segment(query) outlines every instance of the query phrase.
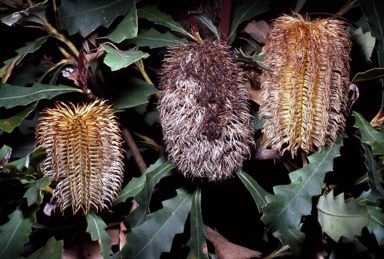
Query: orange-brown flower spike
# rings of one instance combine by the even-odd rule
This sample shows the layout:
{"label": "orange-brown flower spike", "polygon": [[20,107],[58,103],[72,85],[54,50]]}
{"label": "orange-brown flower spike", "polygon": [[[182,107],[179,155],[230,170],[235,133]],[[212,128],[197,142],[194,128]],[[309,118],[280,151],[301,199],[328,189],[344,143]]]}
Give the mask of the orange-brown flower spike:
{"label": "orange-brown flower spike", "polygon": [[267,140],[266,144],[275,149],[280,150],[282,155],[285,151],[290,151],[293,158],[299,150],[303,150],[306,154],[319,150],[325,145],[333,145],[343,132],[346,125],[349,80],[351,43],[349,35],[346,30],[346,24],[342,21],[331,18],[311,21],[297,14],[293,17],[284,15],[276,19],[271,25],[270,32],[264,49],[265,55],[265,64],[273,70],[273,72],[264,71],[261,77],[262,99],[260,110],[260,115],[264,120],[264,133]]}
{"label": "orange-brown flower spike", "polygon": [[116,198],[120,190],[123,177],[123,151],[121,147],[122,142],[119,126],[111,107],[103,100],[97,100],[93,102],[76,105],[69,103],[57,102],[53,109],[45,109],[36,130],[36,146],[45,146],[48,154],[46,160],[42,163],[41,168],[51,179],[54,184],[56,184],[51,201],[54,207],[58,207],[63,215],[66,208],[71,207],[73,214],[80,211],[87,215],[91,209],[98,211],[108,207]]}
{"label": "orange-brown flower spike", "polygon": [[160,80],[161,98],[159,103],[160,119],[163,131],[164,141],[169,158],[185,176],[201,178],[206,178],[211,181],[225,180],[242,167],[244,160],[250,157],[251,148],[254,144],[252,122],[248,104],[249,95],[243,80],[243,74],[241,70],[233,61],[233,56],[227,46],[210,42],[179,45],[171,48],[163,62],[162,73]]}

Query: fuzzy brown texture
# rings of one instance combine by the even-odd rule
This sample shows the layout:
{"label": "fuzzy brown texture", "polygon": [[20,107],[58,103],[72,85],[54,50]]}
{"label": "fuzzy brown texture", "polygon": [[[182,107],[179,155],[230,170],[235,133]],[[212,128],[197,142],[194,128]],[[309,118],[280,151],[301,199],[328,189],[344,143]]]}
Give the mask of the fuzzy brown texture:
{"label": "fuzzy brown texture", "polygon": [[260,115],[264,120],[264,132],[267,139],[266,144],[275,149],[280,150],[282,155],[285,151],[290,151],[293,158],[300,149],[307,153],[319,150],[325,145],[332,145],[342,134],[345,128],[348,106],[348,92],[349,82],[351,41],[346,29],[346,24],[342,21],[330,18],[311,21],[297,14],[293,17],[285,15],[278,18],[272,23],[269,35],[264,49],[265,55],[265,65],[271,68],[273,72],[264,71],[261,77],[262,99]]}
{"label": "fuzzy brown texture", "polygon": [[70,103],[57,102],[53,109],[45,109],[36,130],[36,147],[45,146],[48,154],[46,160],[42,163],[41,168],[51,179],[54,184],[56,184],[51,201],[54,207],[58,207],[63,214],[66,208],[71,207],[73,214],[80,211],[87,215],[91,209],[98,211],[107,208],[116,198],[120,190],[123,177],[123,151],[121,147],[121,135],[117,120],[110,106],[104,100],[97,100],[91,103],[75,105]]}
{"label": "fuzzy brown texture", "polygon": [[185,176],[198,177],[205,177],[212,181],[225,179],[241,168],[244,160],[250,156],[251,148],[254,144],[252,124],[248,101],[249,97],[247,89],[244,83],[242,70],[234,63],[232,55],[228,47],[214,43],[208,42],[206,43],[194,43],[172,47],[163,61],[162,72],[160,79],[161,98],[159,102],[160,118],[167,152],[169,158]]}

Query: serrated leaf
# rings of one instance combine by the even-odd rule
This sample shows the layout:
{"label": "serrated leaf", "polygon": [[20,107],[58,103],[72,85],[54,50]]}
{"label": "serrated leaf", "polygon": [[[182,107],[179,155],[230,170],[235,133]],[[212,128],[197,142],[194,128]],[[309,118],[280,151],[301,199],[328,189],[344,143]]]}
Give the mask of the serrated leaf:
{"label": "serrated leaf", "polygon": [[123,258],[147,259],[148,258],[160,258],[161,252],[169,252],[171,248],[173,239],[176,234],[183,232],[185,222],[191,209],[192,197],[193,195],[183,188],[177,189],[177,196],[163,202],[163,208],[149,215],[146,221],[142,224],[133,228],[131,232],[126,235],[126,240],[128,245],[123,248]]}
{"label": "serrated leaf", "polygon": [[[17,12],[14,13],[1,19],[1,21],[5,24],[9,26],[13,26],[17,24],[15,23],[22,22],[33,22],[41,25],[45,25],[46,19],[45,15],[46,11],[47,1],[43,1],[45,2],[38,3],[24,10]],[[44,21],[41,20],[36,17],[39,17],[44,18]]]}
{"label": "serrated leaf", "polygon": [[152,22],[156,24],[164,26],[168,28],[173,31],[178,32],[190,38],[194,37],[184,29],[179,23],[175,22],[171,16],[166,14],[162,12],[154,5],[148,5],[144,7],[139,9],[138,10],[138,16],[139,18],[143,18]]}
{"label": "serrated leaf", "polygon": [[129,40],[128,43],[130,43],[143,47],[148,47],[151,49],[156,48],[173,46],[178,45],[182,43],[187,43],[187,40],[184,38],[179,38],[169,32],[161,33],[155,29],[154,28],[150,28],[149,30],[139,34],[134,38]]}
{"label": "serrated leaf", "polygon": [[359,0],[362,9],[367,19],[369,25],[372,30],[373,35],[377,40],[376,48],[377,48],[379,59],[379,63],[381,67],[384,67],[384,25],[383,27],[384,13],[382,11],[384,8],[384,1],[380,0],[371,0],[369,1]]}
{"label": "serrated leaf", "polygon": [[367,226],[370,218],[370,216],[366,207],[359,205],[355,199],[344,200],[344,193],[340,194],[334,198],[333,190],[326,195],[322,195],[319,200],[317,205],[318,213],[318,219],[323,231],[337,243],[342,236],[352,240],[356,236],[361,236],[363,228]]}
{"label": "serrated leaf", "polygon": [[190,251],[187,258],[194,259],[208,259],[208,255],[206,254],[208,251],[206,240],[207,236],[205,232],[204,225],[202,217],[201,202],[201,189],[197,188],[193,196],[192,205],[190,215],[190,222],[191,236],[187,244],[190,249]]}
{"label": "serrated leaf", "polygon": [[228,44],[230,45],[234,40],[236,36],[236,31],[239,25],[243,22],[252,18],[269,10],[268,3],[270,1],[260,0],[246,0],[241,3],[241,5],[236,5],[234,8],[232,17],[231,22],[229,38]]}
{"label": "serrated leaf", "polygon": [[144,174],[137,178],[135,177],[133,177],[130,181],[121,191],[117,199],[115,200],[114,205],[116,205],[120,203],[127,201],[126,200],[135,196],[144,188],[146,178],[145,174]]}
{"label": "serrated leaf", "polygon": [[384,77],[384,68],[375,68],[362,72],[357,73],[354,77],[352,81],[352,83],[354,83],[366,81],[380,78]]}
{"label": "serrated leaf", "polygon": [[372,32],[368,31],[364,33],[362,27],[359,27],[359,28],[352,32],[351,37],[357,42],[366,61],[370,61],[371,59],[372,53],[375,47],[376,41],[376,39],[372,36]]}
{"label": "serrated leaf", "polygon": [[86,232],[90,234],[92,241],[98,241],[103,258],[111,258],[112,252],[111,248],[110,247],[111,239],[109,235],[105,230],[107,226],[100,216],[96,214],[92,209],[91,212],[86,216],[87,226]]}
{"label": "serrated leaf", "polygon": [[63,254],[64,245],[64,241],[62,240],[57,241],[55,238],[56,237],[52,237],[47,240],[47,241],[44,247],[43,247],[39,249],[29,256],[28,255],[27,259],[39,259],[43,258],[56,259],[62,259],[63,257],[62,252]]}
{"label": "serrated leaf", "polygon": [[365,165],[367,169],[368,181],[368,182],[370,186],[370,193],[369,198],[373,203],[377,202],[377,199],[382,198],[384,198],[384,189],[381,184],[382,180],[379,173],[379,166],[380,164],[383,168],[383,164],[380,162],[376,161],[372,152],[367,146],[366,144],[362,144],[364,151]]}
{"label": "serrated leaf", "polygon": [[76,92],[81,93],[82,91],[81,89],[73,87],[60,85],[58,86],[54,86],[43,84],[35,83],[30,87],[24,87],[6,84],[0,84],[0,107],[11,108],[17,106],[25,106],[31,103],[44,99],[50,99],[59,95],[67,93]]}
{"label": "serrated leaf", "polygon": [[237,174],[238,176],[245,186],[250,193],[256,204],[259,212],[261,212],[263,207],[267,205],[267,201],[265,197],[268,195],[272,195],[266,191],[259,185],[255,179],[245,172],[240,170]]}
{"label": "serrated leaf", "polygon": [[66,29],[71,36],[79,32],[82,37],[86,37],[100,26],[108,28],[118,16],[126,14],[131,7],[134,0],[125,1],[127,0],[100,0],[96,1],[80,0],[76,1],[66,0],[62,0],[61,5],[58,9],[58,14],[59,16],[61,29]]}
{"label": "serrated leaf", "polygon": [[303,249],[303,245],[305,237],[305,234],[300,230],[302,226],[300,226],[296,228],[290,228],[282,234],[281,232],[277,231],[273,233],[274,236],[280,240],[282,244],[288,245],[293,255],[296,256],[300,255]]}
{"label": "serrated leaf", "polygon": [[33,204],[41,205],[44,196],[43,191],[50,183],[50,178],[48,177],[44,177],[37,180],[32,183],[28,184],[27,188],[28,188],[23,197],[27,199],[27,203],[29,207]]}
{"label": "serrated leaf", "polygon": [[21,112],[11,117],[4,119],[0,119],[0,128],[6,132],[8,133],[12,132],[15,128],[19,126],[24,119],[33,111],[35,110],[37,103],[38,102],[36,102]]}
{"label": "serrated leaf", "polygon": [[356,118],[354,126],[355,127],[359,129],[361,133],[361,141],[371,146],[374,155],[378,155],[383,156],[384,154],[384,134],[375,130],[368,121],[366,121],[364,117],[360,114],[357,112],[353,111],[353,116]]}
{"label": "serrated leaf", "polygon": [[148,168],[144,175],[146,180],[143,188],[140,193],[135,196],[135,200],[141,205],[131,213],[130,213],[127,219],[129,226],[133,227],[137,226],[141,224],[145,221],[147,216],[149,213],[149,207],[153,190],[156,184],[164,177],[171,175],[172,169],[174,168],[173,164],[169,161],[165,160],[164,158],[160,158],[152,167]]}
{"label": "serrated leaf", "polygon": [[340,140],[332,147],[327,146],[323,148],[321,152],[316,153],[308,157],[309,164],[306,166],[289,174],[291,184],[283,185],[278,185],[273,187],[275,195],[267,195],[266,198],[268,204],[262,208],[263,213],[262,220],[266,225],[270,225],[271,233],[278,230],[283,234],[290,228],[296,228],[299,226],[302,216],[311,214],[312,206],[312,197],[316,196],[321,194],[321,187],[326,173],[333,170],[333,159],[340,156],[340,149],[342,145],[342,140]]}
{"label": "serrated leaf", "polygon": [[141,51],[140,50],[132,49],[125,51],[117,50],[105,44],[100,44],[107,53],[104,59],[104,63],[110,67],[112,71],[114,71],[127,67],[132,64],[141,59],[149,57],[149,54]]}
{"label": "serrated leaf", "polygon": [[46,149],[43,147],[39,147],[27,155],[26,157],[7,163],[4,167],[9,169],[16,168],[18,172],[22,172],[25,174],[32,174],[37,171],[37,166],[46,158],[47,152],[46,154]]}
{"label": "serrated leaf", "polygon": [[115,109],[125,109],[137,106],[143,104],[148,103],[148,98],[149,96],[158,92],[158,89],[152,85],[143,80],[136,78],[130,78],[127,82],[126,88],[121,92],[117,98],[113,101]]}
{"label": "serrated leaf", "polygon": [[21,47],[15,51],[19,54],[17,56],[8,60],[4,61],[5,66],[1,69],[0,74],[2,78],[2,82],[6,82],[12,72],[14,67],[20,64],[28,54],[33,53],[39,49],[47,40],[50,36],[43,36],[38,38],[31,42],[25,43],[25,46]]}
{"label": "serrated leaf", "polygon": [[370,219],[367,227],[370,233],[374,234],[379,245],[379,246],[383,246],[384,244],[384,213],[383,213],[381,208],[379,207],[367,205],[368,206],[366,206],[370,215]]}
{"label": "serrated leaf", "polygon": [[8,216],[10,220],[4,224],[0,226],[0,236],[1,234],[0,243],[0,258],[19,258],[23,251],[23,246],[27,243],[29,239],[29,235],[32,231],[32,225],[36,220],[36,212],[38,207],[36,207],[30,213],[26,214],[19,208],[18,208]]}
{"label": "serrated leaf", "polygon": [[120,43],[124,40],[133,38],[137,36],[138,31],[138,27],[136,3],[134,2],[128,13],[125,15],[123,19],[112,32],[104,37],[116,43]]}

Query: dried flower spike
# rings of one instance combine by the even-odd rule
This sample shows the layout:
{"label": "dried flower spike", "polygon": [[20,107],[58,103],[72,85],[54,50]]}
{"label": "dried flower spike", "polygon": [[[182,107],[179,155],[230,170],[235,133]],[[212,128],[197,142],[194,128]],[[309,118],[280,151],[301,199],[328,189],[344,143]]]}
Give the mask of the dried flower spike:
{"label": "dried flower spike", "polygon": [[286,15],[279,17],[271,25],[271,29],[264,50],[266,58],[264,64],[274,70],[273,72],[263,71],[261,79],[262,95],[262,101],[259,113],[264,120],[264,131],[268,145],[275,149],[280,150],[282,155],[285,151],[290,151],[293,158],[299,149],[307,153],[319,150],[325,145],[332,146],[345,129],[348,106],[348,95],[351,41],[346,30],[346,24],[342,21],[330,18],[311,21],[297,14],[293,17]]}
{"label": "dried flower spike", "polygon": [[162,74],[160,80],[161,98],[159,104],[160,116],[166,148],[169,158],[185,176],[198,177],[205,177],[212,181],[221,180],[230,177],[233,173],[241,168],[245,159],[250,156],[250,147],[254,145],[253,132],[248,102],[249,96],[243,80],[243,74],[240,68],[233,62],[233,58],[227,46],[208,42],[206,43],[194,43],[172,47],[164,60]]}
{"label": "dried flower spike", "polygon": [[54,108],[44,110],[45,115],[41,118],[36,130],[36,146],[46,146],[48,154],[46,160],[42,163],[41,167],[56,185],[51,201],[55,207],[59,207],[63,215],[66,208],[72,207],[73,215],[80,210],[87,215],[91,209],[98,211],[108,207],[116,198],[120,189],[123,176],[123,168],[120,130],[115,116],[110,106],[103,100],[97,100],[91,103],[78,105],[70,103],[57,102]]}

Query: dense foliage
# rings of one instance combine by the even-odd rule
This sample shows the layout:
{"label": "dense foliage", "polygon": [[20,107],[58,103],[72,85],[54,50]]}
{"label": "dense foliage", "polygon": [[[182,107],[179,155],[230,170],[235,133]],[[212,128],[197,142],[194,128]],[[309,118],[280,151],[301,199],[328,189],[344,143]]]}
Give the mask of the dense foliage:
{"label": "dense foliage", "polygon": [[[384,144],[383,122],[384,77],[384,4],[382,0],[326,1],[244,0],[222,1],[223,5],[232,3],[232,8],[217,9],[216,1],[199,1],[210,4],[203,8],[195,1],[108,0],[14,1],[0,1],[2,46],[1,54],[0,117],[0,258],[79,258],[83,256],[111,258],[249,258],[253,257],[350,258],[384,258],[383,172]],[[216,182],[199,179],[185,178],[166,157],[157,105],[159,98],[158,84],[162,61],[169,46],[196,41],[218,39],[231,47],[250,84],[251,106],[256,143],[262,142],[263,121],[258,117],[259,74],[269,68],[263,64],[264,57],[262,50],[270,22],[283,14],[292,15],[292,10],[313,19],[335,16],[347,22],[352,42],[350,100],[355,101],[343,137],[335,143],[309,155],[281,155],[257,145],[252,156],[232,178]],[[118,118],[124,141],[124,179],[121,191],[109,210],[73,215],[71,208],[63,215],[59,210],[47,214],[53,186],[50,179],[39,166],[47,156],[45,147],[35,148],[35,130],[44,109],[53,107],[55,101],[87,102],[99,98],[108,100]]]}

